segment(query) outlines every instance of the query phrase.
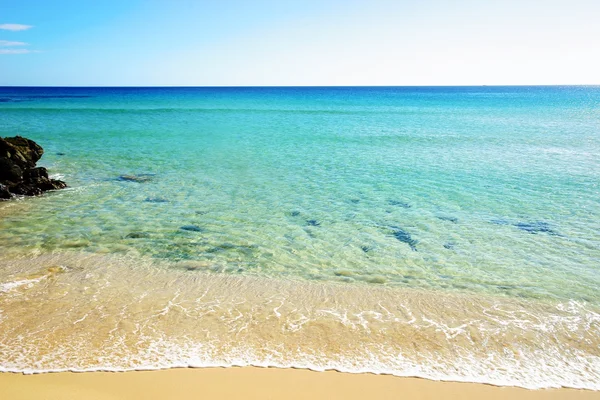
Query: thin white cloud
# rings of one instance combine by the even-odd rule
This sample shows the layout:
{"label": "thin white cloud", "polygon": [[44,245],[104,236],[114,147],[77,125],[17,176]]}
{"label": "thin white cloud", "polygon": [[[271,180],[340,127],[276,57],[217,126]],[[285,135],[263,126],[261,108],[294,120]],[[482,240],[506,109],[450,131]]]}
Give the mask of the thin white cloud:
{"label": "thin white cloud", "polygon": [[19,46],[25,46],[29,44],[24,42],[12,41],[0,40],[0,47]]}
{"label": "thin white cloud", "polygon": [[33,27],[29,25],[19,24],[0,24],[0,29],[2,30],[17,31],[21,31],[26,30],[31,28]]}
{"label": "thin white cloud", "polygon": [[40,51],[38,51],[26,49],[0,49],[0,55],[3,54],[21,54],[36,53]]}

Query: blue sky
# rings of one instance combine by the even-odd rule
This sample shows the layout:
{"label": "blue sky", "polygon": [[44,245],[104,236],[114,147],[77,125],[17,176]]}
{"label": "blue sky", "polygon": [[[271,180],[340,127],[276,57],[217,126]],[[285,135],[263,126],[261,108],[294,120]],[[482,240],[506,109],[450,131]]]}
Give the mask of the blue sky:
{"label": "blue sky", "polygon": [[597,45],[600,34],[600,0],[426,0],[416,1],[394,0],[347,1],[331,0],[277,1],[205,0],[0,0],[0,85],[125,85],[129,86],[146,85],[401,85],[586,84],[600,84],[600,52]]}

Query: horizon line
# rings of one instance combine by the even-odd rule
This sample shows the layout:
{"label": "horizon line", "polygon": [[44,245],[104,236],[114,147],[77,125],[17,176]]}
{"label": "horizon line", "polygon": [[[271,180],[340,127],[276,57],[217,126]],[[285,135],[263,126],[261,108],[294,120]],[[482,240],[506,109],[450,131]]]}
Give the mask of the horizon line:
{"label": "horizon line", "polygon": [[490,84],[468,85],[0,85],[0,88],[358,88],[362,87],[367,88],[410,88],[427,87],[431,88],[436,87],[469,87],[473,88],[488,87],[581,87],[600,86],[600,83],[596,84],[503,84]]}

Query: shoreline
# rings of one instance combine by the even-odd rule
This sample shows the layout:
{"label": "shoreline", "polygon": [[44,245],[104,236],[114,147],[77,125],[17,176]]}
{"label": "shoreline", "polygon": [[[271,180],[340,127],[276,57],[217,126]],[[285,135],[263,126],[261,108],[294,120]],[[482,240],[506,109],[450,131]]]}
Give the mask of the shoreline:
{"label": "shoreline", "polygon": [[[545,355],[554,353],[557,341],[549,342],[543,327],[566,341],[575,335],[564,330],[585,316],[595,318],[596,313],[577,304],[550,304],[458,294],[433,297],[429,291],[340,285],[191,272],[184,269],[157,268],[154,260],[68,252],[7,260],[4,271],[7,275],[0,285],[0,304],[6,318],[0,321],[0,339],[1,371],[8,373],[63,373],[130,372],[188,367],[197,368],[252,366],[260,368],[305,368],[315,371],[338,371],[356,376],[364,373],[385,374],[401,379],[414,376],[422,379],[536,389],[558,387],[597,390],[595,347],[580,349],[590,355],[585,359],[575,355],[572,348],[558,358]],[[597,343],[594,333],[579,323],[576,335]],[[522,341],[505,341],[504,335],[517,335]],[[46,326],[51,335],[39,335],[39,325]],[[465,326],[465,321],[478,321],[479,325]],[[541,354],[541,345],[550,350]],[[71,311],[65,316],[65,305]]]}
{"label": "shoreline", "polygon": [[342,399],[346,400],[363,399],[367,396],[379,399],[397,399],[399,395],[408,398],[431,399],[437,398],[485,399],[503,399],[509,396],[515,400],[542,399],[600,399],[600,392],[570,388],[532,390],[520,388],[476,383],[446,382],[423,379],[365,373],[353,374],[334,371],[318,372],[304,369],[284,368],[232,367],[224,368],[214,367],[210,368],[177,368],[149,371],[109,372],[87,372],[83,373],[63,372],[26,375],[6,372],[0,373],[0,386],[7,398],[18,400],[31,400],[40,398],[65,400],[85,398],[89,400],[217,398],[222,399]]}

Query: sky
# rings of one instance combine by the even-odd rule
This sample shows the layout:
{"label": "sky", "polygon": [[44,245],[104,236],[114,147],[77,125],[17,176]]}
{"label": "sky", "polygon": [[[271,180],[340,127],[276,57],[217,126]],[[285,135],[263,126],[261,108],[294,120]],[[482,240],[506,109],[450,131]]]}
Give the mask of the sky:
{"label": "sky", "polygon": [[0,86],[261,86],[398,85],[487,85],[600,84],[600,0],[302,0],[0,0]]}

